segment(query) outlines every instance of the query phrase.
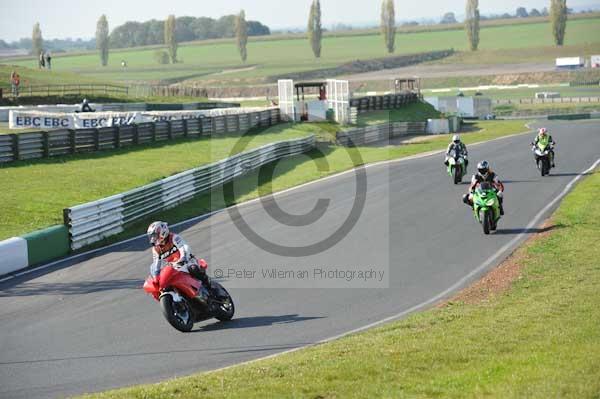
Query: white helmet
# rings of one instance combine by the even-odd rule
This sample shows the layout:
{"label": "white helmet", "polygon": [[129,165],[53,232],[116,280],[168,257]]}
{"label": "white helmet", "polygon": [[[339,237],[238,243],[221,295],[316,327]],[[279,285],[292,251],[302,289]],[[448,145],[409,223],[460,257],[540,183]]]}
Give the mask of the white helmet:
{"label": "white helmet", "polygon": [[453,136],[453,142],[458,143],[456,142],[460,142],[460,136],[457,134]]}
{"label": "white helmet", "polygon": [[169,228],[167,223],[159,221],[154,222],[148,227],[147,234],[149,241],[153,245],[159,245],[163,244],[165,240],[168,236],[170,232],[169,233]]}

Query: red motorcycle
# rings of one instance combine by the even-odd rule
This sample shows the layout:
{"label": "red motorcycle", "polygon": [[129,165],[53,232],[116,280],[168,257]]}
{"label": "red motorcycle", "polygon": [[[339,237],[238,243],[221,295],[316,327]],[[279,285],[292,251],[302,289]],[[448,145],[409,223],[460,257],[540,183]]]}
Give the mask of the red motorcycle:
{"label": "red motorcycle", "polygon": [[214,318],[223,321],[231,320],[234,314],[235,309],[233,301],[229,293],[217,282],[211,279],[211,287],[210,291],[197,280],[187,273],[179,271],[171,265],[166,265],[157,277],[149,276],[146,280],[143,287],[146,292],[150,294],[160,303],[164,317],[176,329],[182,332],[189,332],[192,328],[194,323]]}

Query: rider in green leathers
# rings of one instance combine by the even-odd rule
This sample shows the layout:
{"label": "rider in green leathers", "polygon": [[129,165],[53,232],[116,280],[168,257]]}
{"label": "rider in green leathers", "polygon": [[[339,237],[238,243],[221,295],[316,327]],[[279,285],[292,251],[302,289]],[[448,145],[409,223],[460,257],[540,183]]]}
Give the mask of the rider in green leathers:
{"label": "rider in green leathers", "polygon": [[463,202],[472,208],[473,206],[473,195],[477,186],[483,182],[488,182],[496,189],[499,202],[500,214],[504,215],[503,199],[504,187],[503,183],[499,179],[495,172],[490,169],[489,162],[484,160],[477,165],[478,172],[473,175],[469,189],[469,192],[463,196]]}
{"label": "rider in green leathers", "polygon": [[554,147],[556,144],[551,135],[549,135],[547,129],[543,127],[539,129],[538,134],[532,144],[533,144],[535,148],[539,144],[544,147],[549,147],[550,162],[553,169],[555,166],[555,160]]}

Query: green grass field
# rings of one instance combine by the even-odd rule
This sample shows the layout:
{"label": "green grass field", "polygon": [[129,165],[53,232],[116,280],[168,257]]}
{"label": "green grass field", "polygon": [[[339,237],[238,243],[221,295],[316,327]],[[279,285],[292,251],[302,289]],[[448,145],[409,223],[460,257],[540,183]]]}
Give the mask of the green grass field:
{"label": "green grass field", "polygon": [[[114,53],[107,68],[100,68],[98,54],[56,57],[53,63],[54,70],[75,72],[98,79],[114,81],[155,81],[167,79],[200,81],[207,83],[236,84],[259,81],[268,76],[331,67],[354,60],[377,58],[387,56],[381,36],[369,34],[361,36],[324,37],[322,59],[314,60],[307,39],[295,39],[260,41],[249,41],[247,65],[241,64],[237,50],[232,42],[217,42],[207,45],[199,44],[180,47],[178,55],[183,62],[179,64],[163,66],[156,63],[153,58],[154,49],[135,49]],[[476,54],[462,53],[447,62],[476,62],[490,63],[505,62],[509,59],[516,62],[532,54],[538,59],[545,59],[550,56],[546,48],[553,46],[549,23],[533,23],[529,24],[486,27],[481,30],[481,51]],[[396,54],[413,53],[451,48],[466,51],[467,41],[463,30],[398,33],[396,43]],[[569,46],[585,46],[591,51],[598,51],[600,47],[600,18],[592,18],[569,21],[567,29],[565,47],[553,50],[556,54],[568,55],[572,50]],[[33,60],[14,61],[17,65],[32,66]],[[120,68],[120,60],[127,60],[128,68]],[[223,70],[231,73],[222,74]]]}
{"label": "green grass field", "polygon": [[508,289],[475,303],[451,302],[446,306],[415,314],[401,321],[304,350],[215,372],[210,372],[151,385],[145,385],[86,396],[86,398],[164,398],[181,399],[201,397],[212,398],[368,398],[551,398],[596,399],[600,392],[600,328],[600,296],[596,293],[600,280],[600,247],[596,244],[600,233],[600,204],[596,199],[600,182],[598,171],[576,187],[552,218],[553,229],[550,234],[527,244],[513,256],[524,269]]}

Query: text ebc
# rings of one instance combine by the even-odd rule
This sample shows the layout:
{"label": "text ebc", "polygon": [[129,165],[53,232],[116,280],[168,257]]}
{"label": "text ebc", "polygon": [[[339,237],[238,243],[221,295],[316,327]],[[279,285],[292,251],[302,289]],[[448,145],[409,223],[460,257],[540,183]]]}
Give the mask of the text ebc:
{"label": "text ebc", "polygon": [[43,117],[30,117],[26,116],[24,117],[16,117],[16,125],[22,127],[26,127],[30,126],[37,127],[50,127],[57,128],[61,127],[68,128],[70,124],[69,118]]}

